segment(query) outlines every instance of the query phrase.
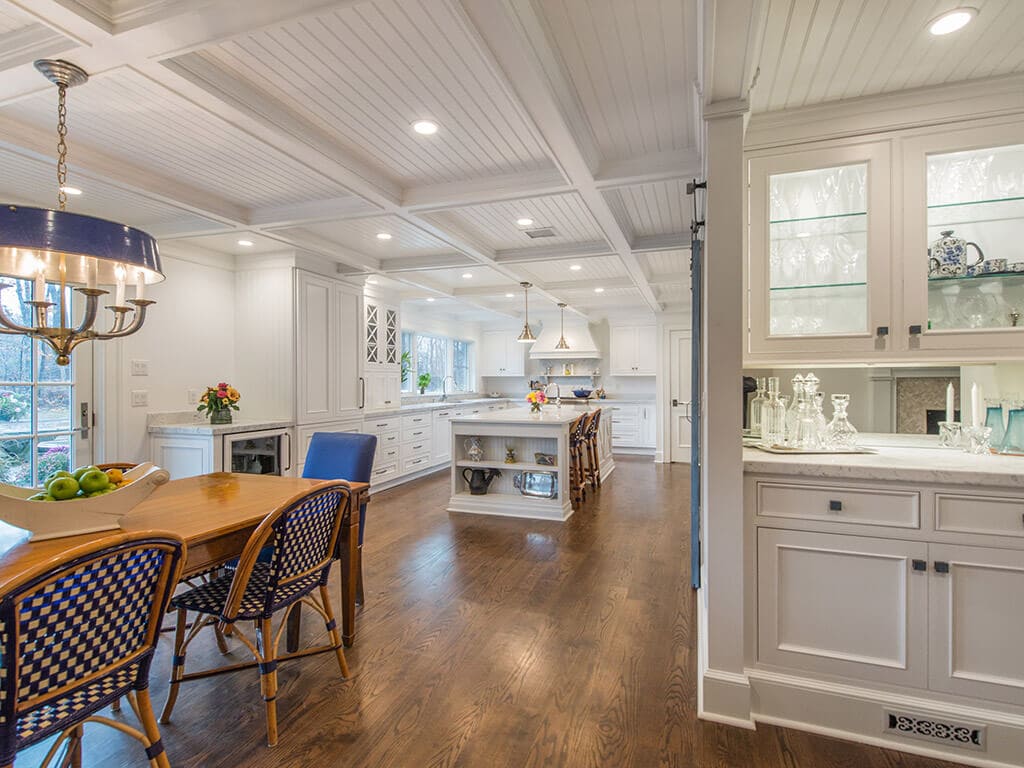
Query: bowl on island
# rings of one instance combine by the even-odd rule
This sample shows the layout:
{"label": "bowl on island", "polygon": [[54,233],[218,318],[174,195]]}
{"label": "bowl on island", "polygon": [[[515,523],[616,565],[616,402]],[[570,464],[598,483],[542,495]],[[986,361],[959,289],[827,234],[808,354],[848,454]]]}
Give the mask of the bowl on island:
{"label": "bowl on island", "polygon": [[578,398],[588,398],[593,390],[589,389],[582,389],[574,389],[573,392],[574,396]]}

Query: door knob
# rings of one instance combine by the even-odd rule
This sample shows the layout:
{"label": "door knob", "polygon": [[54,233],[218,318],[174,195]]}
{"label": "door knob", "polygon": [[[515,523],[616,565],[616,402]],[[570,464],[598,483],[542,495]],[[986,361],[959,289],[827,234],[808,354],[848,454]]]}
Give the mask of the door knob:
{"label": "door knob", "polygon": [[679,405],[678,399],[674,398],[672,400],[672,406],[674,407],[678,407]]}

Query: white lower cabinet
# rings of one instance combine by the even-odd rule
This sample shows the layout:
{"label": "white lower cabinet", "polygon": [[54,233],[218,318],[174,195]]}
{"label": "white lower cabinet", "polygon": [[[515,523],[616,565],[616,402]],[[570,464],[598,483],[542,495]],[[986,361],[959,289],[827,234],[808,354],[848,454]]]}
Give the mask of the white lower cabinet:
{"label": "white lower cabinet", "polygon": [[[1024,706],[1024,652],[1020,643],[1024,635],[1024,611],[1020,607],[1024,594],[1024,552],[1019,551],[965,546],[932,544],[929,548],[931,575],[930,614],[931,632],[929,687],[933,690]],[[1016,596],[1011,602],[1006,601],[1009,595]]]}
{"label": "white lower cabinet", "polygon": [[654,403],[640,405],[636,404],[621,404],[610,406],[601,406],[604,411],[603,418],[611,417],[612,428],[611,433],[613,447],[630,448],[654,448],[656,441],[656,427],[655,408]]}
{"label": "white lower cabinet", "polygon": [[152,437],[150,450],[153,463],[169,472],[172,479],[177,479],[222,471],[221,448],[223,441],[219,436],[200,436],[177,435]]}
{"label": "white lower cabinet", "polygon": [[758,530],[758,660],[763,663],[822,673],[923,688],[927,685],[928,575],[924,567],[929,551],[925,543],[763,528]]}
{"label": "white lower cabinet", "polygon": [[401,376],[400,372],[385,371],[381,372],[367,371],[365,375],[365,409],[369,411],[390,409],[399,407],[401,403]]}
{"label": "white lower cabinet", "polygon": [[432,459],[435,464],[451,461],[451,418],[457,414],[462,415],[462,411],[452,408],[433,411],[432,436]]}

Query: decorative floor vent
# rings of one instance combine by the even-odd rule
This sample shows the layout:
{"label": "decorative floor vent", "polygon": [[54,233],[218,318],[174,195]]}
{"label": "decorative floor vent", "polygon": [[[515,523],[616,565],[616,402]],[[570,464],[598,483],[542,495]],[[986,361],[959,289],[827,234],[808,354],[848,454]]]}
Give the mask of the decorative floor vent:
{"label": "decorative floor vent", "polygon": [[885,711],[886,731],[900,735],[946,745],[985,751],[986,727],[902,712]]}
{"label": "decorative floor vent", "polygon": [[534,239],[555,237],[556,233],[554,229],[550,227],[546,227],[542,228],[524,230],[529,237]]}

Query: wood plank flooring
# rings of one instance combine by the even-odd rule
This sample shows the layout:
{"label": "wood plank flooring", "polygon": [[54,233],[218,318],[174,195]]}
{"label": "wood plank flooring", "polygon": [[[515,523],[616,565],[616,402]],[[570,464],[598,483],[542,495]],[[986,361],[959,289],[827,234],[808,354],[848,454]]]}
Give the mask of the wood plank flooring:
{"label": "wood plank flooring", "polygon": [[[254,669],[184,685],[171,724],[161,727],[173,768],[349,766],[369,768],[950,768],[950,764],[762,725],[755,733],[696,720],[696,640],[694,595],[689,586],[688,466],[656,465],[644,458],[620,457],[617,469],[600,493],[565,524],[447,514],[448,476],[445,472],[377,495],[370,506],[365,548],[366,606],[358,618],[356,644],[347,654],[354,678],[343,682],[330,655],[281,664],[278,703],[281,738],[277,748],[266,748],[262,702]],[[147,764],[136,742],[96,724],[86,728],[84,765],[106,768]],[[164,636],[154,669],[152,691],[158,712],[166,691],[171,638]],[[188,668],[221,660],[211,637],[198,639],[189,654]],[[39,747],[21,754],[16,765],[37,765],[43,753]],[[307,615],[303,632],[314,639],[321,628]],[[244,648],[234,640],[231,655],[242,661]]]}

